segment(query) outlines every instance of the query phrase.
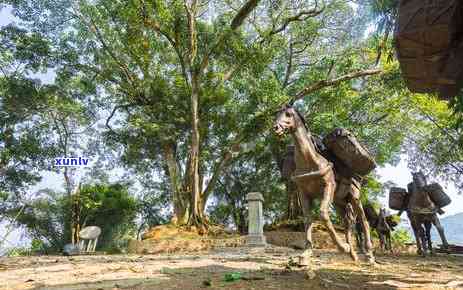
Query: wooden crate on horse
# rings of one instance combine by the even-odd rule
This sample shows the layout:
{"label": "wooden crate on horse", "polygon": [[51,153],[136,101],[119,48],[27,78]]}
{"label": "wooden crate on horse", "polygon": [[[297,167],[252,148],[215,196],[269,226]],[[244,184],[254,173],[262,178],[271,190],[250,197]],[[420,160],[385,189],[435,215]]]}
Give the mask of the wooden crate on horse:
{"label": "wooden crate on horse", "polygon": [[463,39],[459,45],[459,46],[451,50],[448,59],[447,64],[444,69],[443,74],[443,78],[452,81],[444,86],[445,85],[440,86],[439,91],[439,95],[441,99],[448,99],[453,96],[458,95],[459,91],[463,86]]}
{"label": "wooden crate on horse", "polygon": [[437,183],[431,183],[433,184],[429,184],[424,187],[424,191],[428,193],[430,198],[435,205],[439,208],[443,208],[451,203],[451,198],[446,194],[441,186]]}
{"label": "wooden crate on horse", "polygon": [[389,198],[389,207],[394,210],[404,210],[406,206],[406,204],[405,200],[408,194],[407,190],[403,188],[397,187],[392,187],[391,189],[390,187]]}
{"label": "wooden crate on horse", "polygon": [[408,87],[412,92],[429,93],[438,91],[443,98],[453,97],[458,91],[461,84],[460,80],[463,72],[459,70],[455,73],[454,63],[463,55],[455,54],[463,36],[463,0],[401,0],[399,6],[399,14],[396,24],[395,37],[396,49],[402,72]]}

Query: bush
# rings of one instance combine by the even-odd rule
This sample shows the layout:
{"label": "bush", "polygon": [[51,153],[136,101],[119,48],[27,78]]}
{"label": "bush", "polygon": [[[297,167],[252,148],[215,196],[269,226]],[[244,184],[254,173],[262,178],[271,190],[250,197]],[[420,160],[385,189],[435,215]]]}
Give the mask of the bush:
{"label": "bush", "polygon": [[[107,248],[111,249],[116,248],[123,249],[126,245],[128,239],[134,236],[136,214],[138,206],[136,199],[130,195],[126,185],[117,183],[113,184],[95,184],[82,186],[79,197],[81,228],[92,225],[99,226],[102,230],[97,247],[103,249]],[[30,249],[22,248],[11,249],[11,255],[23,255],[40,252],[45,253],[60,252],[65,244],[69,242],[71,237],[69,228],[70,214],[70,200],[65,194],[48,191],[43,191],[40,197],[30,202],[16,220],[17,225],[25,227],[28,233],[33,239]],[[11,216],[16,216],[17,211],[10,211]]]}
{"label": "bush", "polygon": [[406,243],[410,243],[412,240],[412,238],[410,234],[407,230],[403,229],[397,229],[392,233],[392,237],[391,237],[393,245],[402,246],[406,244]]}

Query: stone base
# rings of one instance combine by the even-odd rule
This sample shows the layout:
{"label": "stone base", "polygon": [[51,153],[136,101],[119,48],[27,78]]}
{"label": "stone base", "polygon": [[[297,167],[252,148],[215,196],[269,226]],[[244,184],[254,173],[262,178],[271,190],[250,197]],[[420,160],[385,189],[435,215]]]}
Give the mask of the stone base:
{"label": "stone base", "polygon": [[249,246],[253,246],[257,247],[266,246],[267,244],[266,239],[264,235],[247,235],[246,238],[246,245]]}

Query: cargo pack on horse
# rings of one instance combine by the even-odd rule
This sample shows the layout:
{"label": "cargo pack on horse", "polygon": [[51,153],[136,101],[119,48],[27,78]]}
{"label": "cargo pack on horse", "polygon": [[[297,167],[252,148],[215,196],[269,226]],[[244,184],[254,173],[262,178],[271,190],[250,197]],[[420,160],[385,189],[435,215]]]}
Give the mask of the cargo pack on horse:
{"label": "cargo pack on horse", "polygon": [[398,16],[396,21],[395,42],[398,58],[403,76],[409,89],[413,92],[429,93],[434,92],[439,93],[440,98],[449,99],[458,94],[463,85],[463,0],[400,0],[398,8]]}
{"label": "cargo pack on horse", "polygon": [[431,226],[435,226],[439,234],[444,248],[448,248],[448,243],[445,236],[444,230],[438,218],[437,213],[451,202],[450,198],[445,193],[440,185],[436,183],[427,185],[425,175],[421,172],[413,173],[413,182],[408,184],[408,191],[400,188],[391,188],[389,199],[389,205],[392,209],[399,210],[399,215],[406,210],[416,241],[418,254],[425,256],[429,250],[430,254],[433,254],[431,235]]}
{"label": "cargo pack on horse", "polygon": [[[338,129],[326,137],[323,141],[328,150],[324,151],[316,141],[308,129],[302,116],[292,106],[286,105],[279,111],[274,126],[274,130],[277,135],[291,134],[295,142],[294,158],[296,166],[292,178],[295,182],[301,194],[303,211],[306,218],[306,249],[299,260],[302,265],[307,265],[312,252],[312,224],[311,209],[314,199],[320,199],[320,219],[327,228],[332,239],[340,250],[351,255],[352,259],[357,260],[357,255],[353,246],[352,233],[356,218],[359,215],[365,237],[365,247],[368,260],[374,262],[369,226],[360,201],[360,182],[355,179],[356,175],[369,173],[376,165],[373,159],[369,157],[368,153],[346,130]],[[344,218],[346,230],[346,244],[341,240],[335,230],[329,216],[329,209],[333,202],[339,215]],[[347,155],[343,147],[348,146],[350,151]]]}

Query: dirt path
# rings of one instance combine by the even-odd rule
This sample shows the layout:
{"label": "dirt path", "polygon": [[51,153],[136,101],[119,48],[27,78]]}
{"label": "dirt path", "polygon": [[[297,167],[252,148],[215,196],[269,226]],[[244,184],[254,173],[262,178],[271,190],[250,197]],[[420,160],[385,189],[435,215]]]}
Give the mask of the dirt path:
{"label": "dirt path", "polygon": [[[65,257],[59,256],[0,258],[0,290],[13,289],[51,289],[55,290],[62,289],[134,289],[138,290],[147,289],[281,289],[291,290],[296,289],[463,289],[463,258],[441,255],[425,259],[411,255],[389,256],[378,256],[378,266],[372,267],[364,263],[353,263],[345,256],[332,251],[315,251],[314,263],[311,271],[300,269],[291,264],[291,256],[295,260],[300,252],[285,248],[269,247],[265,249],[241,248],[214,251],[207,253],[164,255],[122,255]],[[238,279],[227,283],[225,277]]]}

